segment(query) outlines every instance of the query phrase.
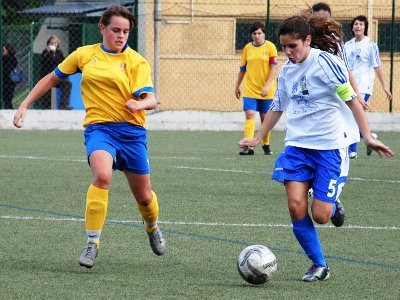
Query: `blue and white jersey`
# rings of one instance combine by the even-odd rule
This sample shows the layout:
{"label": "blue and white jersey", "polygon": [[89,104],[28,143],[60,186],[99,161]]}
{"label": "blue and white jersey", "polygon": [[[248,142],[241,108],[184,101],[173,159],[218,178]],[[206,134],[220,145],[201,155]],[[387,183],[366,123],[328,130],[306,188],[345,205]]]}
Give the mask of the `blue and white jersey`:
{"label": "blue and white jersey", "polygon": [[380,67],[381,65],[381,61],[379,55],[379,50],[377,44],[372,41],[369,37],[364,37],[360,42],[356,42],[354,38],[349,41],[345,43],[344,49],[349,62],[350,68],[355,78],[360,93],[372,95],[375,75],[375,68]]}
{"label": "blue and white jersey", "polygon": [[344,50],[344,45],[340,45],[340,50],[338,54],[338,55],[342,60],[345,65],[347,70],[350,71],[351,71],[351,70],[347,56],[345,51]]}
{"label": "blue and white jersey", "polygon": [[357,96],[354,92],[350,93],[347,99],[341,100],[336,93],[336,88],[348,82],[348,73],[342,60],[336,56],[320,50],[312,48],[306,60],[301,63],[293,64],[288,60],[281,69],[278,79],[278,87],[271,110],[276,111],[286,111],[287,127],[285,142],[286,146],[294,146],[311,149],[322,150],[327,150],[343,148],[359,140],[359,133],[358,126],[351,111],[345,102],[353,99]]}

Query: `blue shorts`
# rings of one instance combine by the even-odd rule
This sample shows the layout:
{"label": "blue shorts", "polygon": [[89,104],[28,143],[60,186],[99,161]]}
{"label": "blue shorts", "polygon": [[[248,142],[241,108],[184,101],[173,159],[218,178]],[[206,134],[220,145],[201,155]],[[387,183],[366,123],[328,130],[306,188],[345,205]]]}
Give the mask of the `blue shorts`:
{"label": "blue shorts", "polygon": [[148,158],[146,129],[140,126],[136,126],[129,123],[103,123],[99,124],[92,124],[87,126],[84,132],[87,159],[95,150],[103,150],[109,153],[114,158],[113,169],[116,170],[127,171],[131,173],[140,174],[150,174],[150,168]]}
{"label": "blue shorts", "polygon": [[300,181],[298,182],[310,181],[315,198],[325,202],[332,203],[339,197],[348,176],[349,168],[349,164],[348,147],[332,150],[320,150],[308,149],[291,146],[286,146],[284,151],[280,154],[275,163],[275,167],[271,178],[282,183],[286,181]]}
{"label": "blue shorts", "polygon": [[244,111],[249,110],[257,111],[261,113],[267,113],[272,103],[272,99],[270,99],[262,100],[253,98],[243,97],[243,109]]}
{"label": "blue shorts", "polygon": [[369,99],[371,95],[369,94],[361,94],[361,95],[366,103],[367,102],[368,102]]}

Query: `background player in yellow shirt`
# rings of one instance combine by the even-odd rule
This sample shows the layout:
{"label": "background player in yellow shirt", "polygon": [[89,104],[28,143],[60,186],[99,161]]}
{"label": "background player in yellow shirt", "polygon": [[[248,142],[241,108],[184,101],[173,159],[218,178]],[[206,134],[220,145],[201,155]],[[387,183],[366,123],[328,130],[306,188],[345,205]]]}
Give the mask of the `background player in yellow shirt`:
{"label": "background player in yellow shirt", "polygon": [[100,31],[103,36],[103,43],[81,47],[72,53],[53,71],[40,80],[21,104],[14,117],[13,124],[21,128],[29,105],[35,101],[67,76],[78,71],[82,72],[81,90],[86,112],[84,123],[86,152],[93,177],[87,192],[85,218],[85,226],[87,238],[87,245],[79,258],[79,265],[89,268],[93,267],[98,253],[100,237],[105,222],[108,204],[108,191],[111,184],[113,168],[124,172],[142,218],[153,252],[158,255],[164,254],[166,244],[162,233],[157,224],[159,208],[156,194],[151,189],[145,122],[145,110],[154,109],[157,104],[152,84],[150,66],[145,59],[127,45],[129,33],[136,24],[136,19],[128,9],[119,5],[112,5],[104,12],[99,23]]}
{"label": "background player in yellow shirt", "polygon": [[[255,129],[255,115],[258,110],[262,123],[267,112],[272,102],[276,88],[276,76],[278,71],[277,60],[277,50],[274,44],[265,39],[265,26],[260,22],[254,22],[251,26],[250,30],[251,36],[253,41],[245,46],[243,50],[240,65],[240,69],[236,84],[235,95],[239,100],[242,94],[243,98],[243,109],[245,112],[244,137],[247,138],[253,138]],[[269,155],[273,154],[270,148],[270,133],[268,132],[264,137],[262,143],[264,154]],[[241,155],[253,155],[255,151],[251,148],[244,148],[238,153]],[[243,96],[240,89],[240,84],[244,78]]]}

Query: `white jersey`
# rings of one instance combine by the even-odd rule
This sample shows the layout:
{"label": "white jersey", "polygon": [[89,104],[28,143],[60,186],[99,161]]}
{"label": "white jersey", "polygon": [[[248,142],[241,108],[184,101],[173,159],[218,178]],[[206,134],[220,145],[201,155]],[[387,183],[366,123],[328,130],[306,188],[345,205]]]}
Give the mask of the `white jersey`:
{"label": "white jersey", "polygon": [[355,98],[357,94],[353,93],[346,100],[341,100],[335,91],[338,86],[348,83],[348,73],[341,59],[336,56],[320,50],[312,48],[306,60],[301,63],[293,64],[288,60],[281,69],[278,79],[278,87],[271,110],[276,111],[286,111],[287,129],[285,141],[286,145],[319,150],[329,150],[342,148],[359,141],[359,130],[351,111],[345,102]]}
{"label": "white jersey", "polygon": [[375,75],[375,68],[380,67],[381,65],[378,46],[368,37],[364,37],[360,42],[356,42],[354,38],[349,41],[345,43],[344,49],[349,62],[350,68],[355,78],[356,83],[360,93],[372,95]]}

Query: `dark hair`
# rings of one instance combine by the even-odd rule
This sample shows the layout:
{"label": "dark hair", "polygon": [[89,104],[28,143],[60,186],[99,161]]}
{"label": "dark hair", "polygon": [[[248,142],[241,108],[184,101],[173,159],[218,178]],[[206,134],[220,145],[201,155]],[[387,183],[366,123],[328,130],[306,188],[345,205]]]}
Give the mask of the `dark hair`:
{"label": "dark hair", "polygon": [[357,20],[363,22],[365,26],[364,33],[365,36],[369,35],[368,34],[368,25],[369,25],[367,17],[363,15],[359,15],[354,18],[353,19],[351,22],[351,32],[354,37],[354,35],[353,28],[354,24]]}
{"label": "dark hair", "polygon": [[307,22],[304,16],[299,15],[295,15],[288,18],[283,21],[280,25],[277,32],[278,39],[281,35],[285,35],[290,34],[302,40],[303,41],[305,41],[308,35],[312,36],[312,33],[310,25]]}
{"label": "dark hair", "polygon": [[260,29],[265,33],[265,25],[263,23],[256,21],[251,24],[250,30],[250,34],[251,34],[257,30]]}
{"label": "dark hair", "polygon": [[330,6],[326,3],[322,2],[319,2],[312,5],[311,10],[312,8],[313,12],[326,11],[331,15],[331,10]]}
{"label": "dark hair", "polygon": [[129,9],[124,6],[120,5],[113,5],[107,8],[103,13],[99,22],[99,23],[104,25],[107,26],[109,25],[112,17],[115,16],[119,16],[124,18],[128,20],[130,25],[130,30],[131,30],[136,26],[137,22],[135,17]]}
{"label": "dark hair", "polygon": [[12,44],[7,42],[7,43],[4,44],[4,49],[5,47],[7,51],[7,55],[10,56],[15,56],[16,52],[16,51],[13,45]]}
{"label": "dark hair", "polygon": [[308,35],[312,36],[310,46],[336,55],[340,52],[343,36],[342,28],[341,24],[323,16],[309,13],[307,14],[297,15],[288,18],[282,22],[278,30],[278,37],[282,35],[290,34],[299,39],[305,41]]}

